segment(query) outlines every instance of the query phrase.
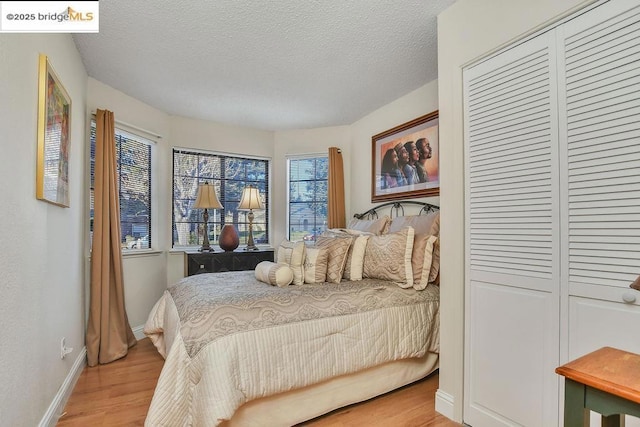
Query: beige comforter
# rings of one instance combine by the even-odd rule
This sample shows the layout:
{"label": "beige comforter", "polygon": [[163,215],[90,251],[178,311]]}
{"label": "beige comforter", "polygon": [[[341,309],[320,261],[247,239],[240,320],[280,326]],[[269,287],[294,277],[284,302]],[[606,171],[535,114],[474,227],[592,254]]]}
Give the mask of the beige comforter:
{"label": "beige comforter", "polygon": [[231,418],[237,408],[251,400],[315,384],[336,376],[348,374],[390,361],[423,356],[428,351],[437,353],[439,340],[438,305],[439,295],[438,288],[431,286],[424,290],[402,289],[392,283],[367,279],[362,281],[285,287],[273,287],[256,280],[253,271],[196,275],[186,278],[168,289],[154,307],[144,329],[166,360],[146,420],[146,426],[211,426]]}

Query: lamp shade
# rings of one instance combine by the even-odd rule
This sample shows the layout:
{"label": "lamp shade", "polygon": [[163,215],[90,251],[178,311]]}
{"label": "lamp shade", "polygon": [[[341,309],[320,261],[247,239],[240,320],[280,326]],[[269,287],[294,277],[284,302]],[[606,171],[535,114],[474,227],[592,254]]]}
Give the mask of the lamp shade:
{"label": "lamp shade", "polygon": [[194,207],[200,209],[221,209],[222,206],[216,194],[214,185],[213,185],[206,182],[199,185],[196,199]]}
{"label": "lamp shade", "polygon": [[260,196],[258,188],[252,186],[248,186],[244,188],[238,208],[240,210],[264,209]]}

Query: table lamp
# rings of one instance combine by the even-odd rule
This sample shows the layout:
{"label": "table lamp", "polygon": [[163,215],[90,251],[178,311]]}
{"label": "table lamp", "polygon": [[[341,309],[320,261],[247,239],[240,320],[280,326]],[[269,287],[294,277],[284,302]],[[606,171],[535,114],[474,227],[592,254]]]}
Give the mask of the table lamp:
{"label": "table lamp", "polygon": [[238,208],[238,210],[249,210],[248,216],[249,222],[249,232],[247,245],[245,250],[257,250],[259,249],[255,246],[252,232],[254,215],[253,213],[253,209],[263,209],[263,205],[260,196],[258,188],[250,185],[244,188]]}
{"label": "table lamp", "polygon": [[205,182],[199,185],[196,200],[193,208],[204,209],[203,217],[204,223],[204,237],[202,246],[200,249],[201,252],[214,252],[210,245],[208,235],[208,221],[209,217],[208,213],[208,209],[220,209],[222,206],[217,197],[214,185]]}

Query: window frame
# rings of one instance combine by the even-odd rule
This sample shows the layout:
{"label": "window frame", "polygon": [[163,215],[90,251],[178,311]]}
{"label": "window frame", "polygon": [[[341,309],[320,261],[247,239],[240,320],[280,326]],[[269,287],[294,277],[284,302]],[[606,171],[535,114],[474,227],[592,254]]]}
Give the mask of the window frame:
{"label": "window frame", "polygon": [[[291,206],[290,193],[291,183],[290,179],[291,175],[291,160],[305,160],[321,158],[326,159],[328,168],[329,155],[325,152],[320,153],[314,153],[298,154],[286,155],[286,236],[287,240],[291,240]],[[327,209],[328,211],[328,172],[327,174]],[[312,244],[314,243],[305,241],[306,244]],[[317,182],[321,180],[313,180]]]}

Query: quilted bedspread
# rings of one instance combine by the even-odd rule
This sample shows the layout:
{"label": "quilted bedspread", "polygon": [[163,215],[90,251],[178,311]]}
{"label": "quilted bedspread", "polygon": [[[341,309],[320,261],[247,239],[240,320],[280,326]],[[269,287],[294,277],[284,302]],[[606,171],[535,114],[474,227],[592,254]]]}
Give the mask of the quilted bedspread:
{"label": "quilted bedspread", "polygon": [[192,275],[170,287],[152,309],[144,330],[166,360],[155,391],[145,424],[149,426],[213,426],[231,418],[237,408],[251,400],[315,384],[333,377],[352,373],[390,361],[423,356],[429,351],[437,353],[439,340],[439,289],[433,285],[422,291],[403,289],[392,283],[373,279],[335,284],[309,284],[279,288],[257,281],[252,271]]}

